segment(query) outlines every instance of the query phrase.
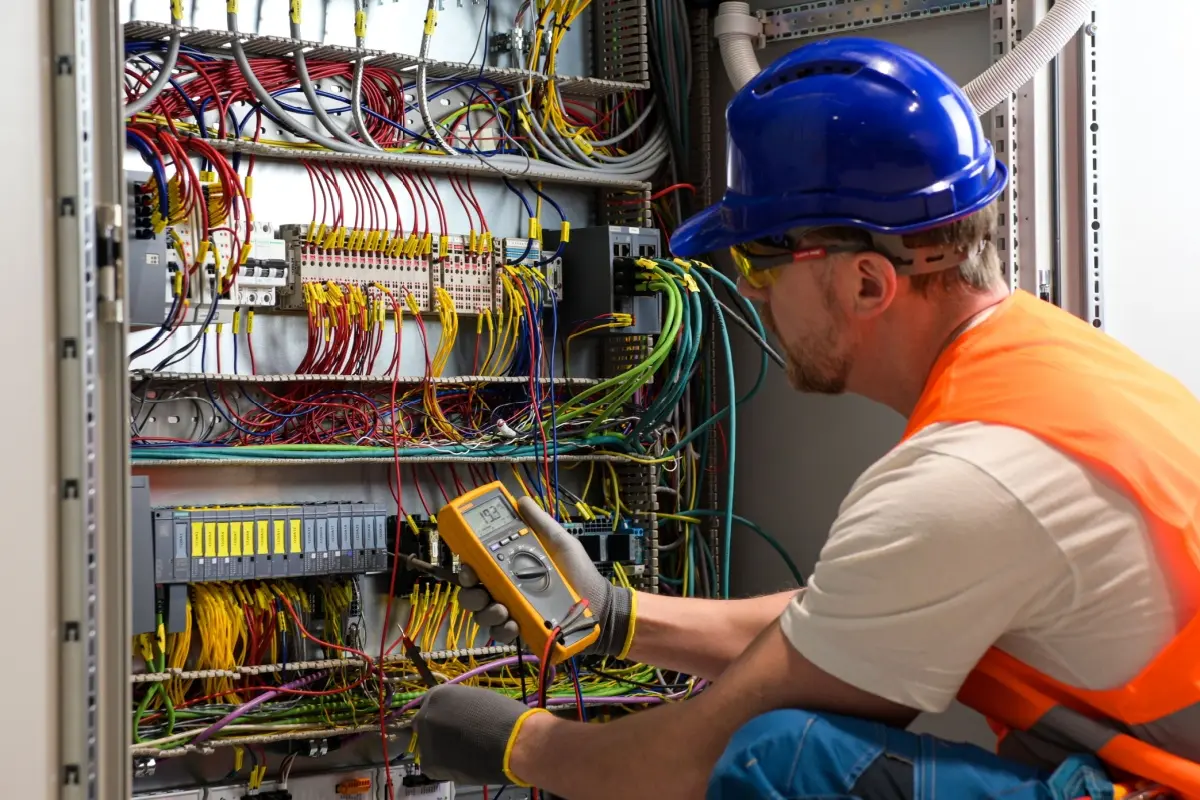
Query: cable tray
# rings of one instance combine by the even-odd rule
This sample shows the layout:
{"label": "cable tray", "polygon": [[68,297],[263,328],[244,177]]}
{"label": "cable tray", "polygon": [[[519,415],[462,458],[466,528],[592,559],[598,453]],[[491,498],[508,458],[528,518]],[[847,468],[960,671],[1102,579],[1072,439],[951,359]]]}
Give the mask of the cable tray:
{"label": "cable tray", "polygon": [[[252,456],[220,459],[202,458],[146,459],[135,456],[131,460],[131,466],[139,469],[177,467],[224,467],[269,466],[274,467],[293,466],[332,465],[344,466],[364,464],[369,465],[393,464],[395,460],[392,456],[337,458],[257,458]],[[458,455],[403,456],[399,459],[405,463],[536,463],[543,461],[542,456],[479,456],[475,457]],[[627,463],[632,459],[616,454],[559,454],[555,460],[565,463]]]}
{"label": "cable tray", "polygon": [[[160,673],[146,673],[129,676],[132,684],[158,683],[174,680],[193,680],[226,677],[236,680],[266,674],[273,674],[285,671],[297,672],[360,667],[365,663],[360,658],[344,658],[245,666],[230,670],[171,670]],[[481,658],[514,655],[518,652],[515,647],[508,645],[491,646],[422,652],[422,657],[428,661],[443,661],[461,658]],[[407,654],[397,653],[386,656],[383,664],[402,664],[411,662]]]}
{"label": "cable tray", "polygon": [[539,161],[531,160],[525,168],[505,169],[487,163],[486,157],[431,155],[385,152],[378,155],[368,154],[344,153],[302,146],[291,148],[239,140],[207,139],[208,144],[218,151],[229,153],[241,153],[261,158],[289,160],[306,160],[431,170],[447,174],[504,176],[514,178],[535,180],[566,185],[582,185],[638,191],[648,191],[651,184],[641,181],[602,177],[585,170],[577,170],[577,174],[564,174]]}
{"label": "cable tray", "polygon": [[[145,370],[132,370],[130,374],[130,381],[145,381],[185,383],[202,381],[220,383],[255,384],[325,383],[392,384],[393,377],[385,375],[325,374],[278,374],[256,375],[221,373],[159,372]],[[400,376],[397,382],[406,385],[417,385],[426,383],[437,385],[497,384],[527,385],[531,379],[521,376],[491,376],[467,375],[434,377],[414,376]],[[552,380],[547,377],[537,378],[538,385],[575,386],[592,386],[602,382],[595,378],[569,378],[557,376]]]}
{"label": "cable tray", "polygon": [[[287,57],[293,54],[298,44],[304,48],[306,59],[314,61],[353,63],[363,59],[369,65],[382,67],[398,72],[412,72],[422,62],[418,56],[340,45],[330,45],[308,40],[297,40],[287,37],[242,33],[234,34],[229,31],[184,27],[177,29],[166,23],[133,20],[124,24],[125,41],[160,41],[169,37],[177,30],[181,30],[181,43],[190,48],[226,56],[233,38],[239,38],[247,55],[255,57]],[[549,75],[525,69],[483,66],[482,77],[509,88],[531,81],[542,84],[553,81],[562,93],[582,97],[599,97],[649,89],[648,81],[630,82],[580,76]],[[479,76],[482,69],[476,64],[425,59],[426,72],[432,78],[453,78],[466,75]]]}

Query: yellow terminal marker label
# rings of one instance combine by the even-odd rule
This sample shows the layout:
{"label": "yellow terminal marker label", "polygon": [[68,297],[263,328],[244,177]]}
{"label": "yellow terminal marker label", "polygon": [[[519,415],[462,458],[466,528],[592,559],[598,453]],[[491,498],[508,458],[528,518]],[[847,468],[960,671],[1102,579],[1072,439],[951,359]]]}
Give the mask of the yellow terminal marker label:
{"label": "yellow terminal marker label", "polygon": [[217,557],[216,540],[216,523],[210,522],[204,524],[204,553],[205,557]]}
{"label": "yellow terminal marker label", "polygon": [[191,550],[192,557],[200,557],[203,552],[203,525],[199,522],[193,522],[191,526],[192,537]]}
{"label": "yellow terminal marker label", "polygon": [[269,526],[267,520],[261,520],[257,522],[257,553],[261,555],[267,555],[270,553],[269,540]]}
{"label": "yellow terminal marker label", "polygon": [[231,556],[236,557],[241,557],[243,548],[243,523],[238,521],[230,523],[229,551]]}
{"label": "yellow terminal marker label", "polygon": [[302,552],[301,520],[297,519],[293,519],[289,521],[289,552],[297,554]]}
{"label": "yellow terminal marker label", "polygon": [[274,548],[273,552],[276,554],[282,554],[286,552],[286,548],[285,525],[283,520],[275,520],[273,529],[274,535]]}
{"label": "yellow terminal marker label", "polygon": [[252,522],[245,522],[242,531],[243,540],[242,549],[243,556],[251,556],[255,555],[254,537],[254,526]]}
{"label": "yellow terminal marker label", "polygon": [[229,557],[229,522],[219,522],[217,525],[217,556],[223,558]]}

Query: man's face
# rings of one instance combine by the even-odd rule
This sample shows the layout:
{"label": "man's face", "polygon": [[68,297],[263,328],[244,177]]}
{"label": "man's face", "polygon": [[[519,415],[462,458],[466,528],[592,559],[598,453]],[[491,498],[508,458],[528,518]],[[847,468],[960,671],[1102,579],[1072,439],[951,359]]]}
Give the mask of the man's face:
{"label": "man's face", "polygon": [[739,281],[739,289],[743,295],[759,303],[766,327],[776,335],[788,363],[787,373],[792,386],[799,391],[824,394],[844,394],[853,361],[853,336],[849,317],[839,303],[834,280],[834,271],[839,259],[847,257],[835,255],[818,262],[788,265],[776,271],[774,283],[763,289],[750,287],[744,279]]}

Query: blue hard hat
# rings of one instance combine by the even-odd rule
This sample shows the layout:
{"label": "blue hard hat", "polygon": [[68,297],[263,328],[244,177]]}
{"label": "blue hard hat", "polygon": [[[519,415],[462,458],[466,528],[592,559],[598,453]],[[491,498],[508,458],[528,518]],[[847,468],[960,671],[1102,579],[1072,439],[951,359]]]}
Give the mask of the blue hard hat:
{"label": "blue hard hat", "polygon": [[888,235],[910,233],[953,222],[985,207],[1003,191],[1008,174],[983,132],[972,106],[957,84],[924,57],[892,43],[862,38],[843,38],[801,46],[764,69],[737,93],[727,108],[727,190],[720,202],[687,220],[673,235],[670,248],[677,256],[688,257],[802,227],[853,225]]}

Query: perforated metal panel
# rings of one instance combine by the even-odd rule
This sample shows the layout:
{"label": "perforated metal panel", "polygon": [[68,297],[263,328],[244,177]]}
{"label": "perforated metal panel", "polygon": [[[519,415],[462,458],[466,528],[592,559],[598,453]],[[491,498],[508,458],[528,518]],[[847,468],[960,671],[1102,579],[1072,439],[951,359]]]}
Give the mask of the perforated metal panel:
{"label": "perforated metal panel", "polygon": [[593,28],[595,35],[595,76],[604,79],[644,84],[649,83],[648,26],[645,0],[594,0],[592,4]]}

